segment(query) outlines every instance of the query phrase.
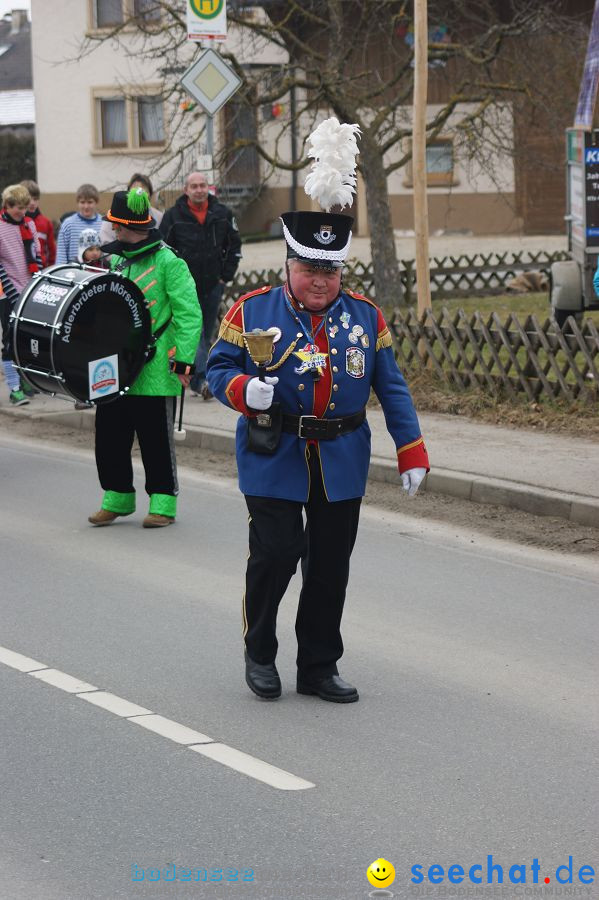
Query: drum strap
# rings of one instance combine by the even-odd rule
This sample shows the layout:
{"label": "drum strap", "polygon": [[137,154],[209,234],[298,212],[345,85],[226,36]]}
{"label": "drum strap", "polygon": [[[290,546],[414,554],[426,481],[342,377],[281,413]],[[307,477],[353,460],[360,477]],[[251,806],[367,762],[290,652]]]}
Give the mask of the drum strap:
{"label": "drum strap", "polygon": [[[164,244],[160,243],[158,247],[155,242],[143,252],[139,253],[132,259],[126,259],[114,267],[113,272],[120,274],[134,263],[138,262],[142,259],[157,252]],[[151,344],[146,359],[145,364],[149,363],[154,357],[156,353],[156,343],[169,326],[173,318],[172,313],[168,318],[156,331],[152,333],[151,340]]]}
{"label": "drum strap", "polygon": [[155,241],[151,246],[131,259],[124,258],[122,263],[118,263],[112,271],[121,274],[125,269],[130,267],[147,256],[151,255],[155,253],[165,245],[161,241],[158,247]]}
{"label": "drum strap", "polygon": [[149,363],[154,357],[156,353],[156,343],[169,326],[173,318],[172,313],[167,320],[154,332],[152,333],[151,340],[152,341],[146,360],[145,364]]}

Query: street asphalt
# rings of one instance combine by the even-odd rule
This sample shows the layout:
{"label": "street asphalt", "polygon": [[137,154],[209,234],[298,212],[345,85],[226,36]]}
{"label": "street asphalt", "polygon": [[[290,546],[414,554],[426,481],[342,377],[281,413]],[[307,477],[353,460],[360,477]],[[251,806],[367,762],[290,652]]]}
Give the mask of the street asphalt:
{"label": "street asphalt", "polygon": [[[278,612],[279,665],[284,695],[273,704],[251,695],[243,679],[241,603],[247,548],[247,509],[232,479],[213,479],[188,469],[181,473],[180,515],[174,528],[149,530],[140,527],[146,507],[140,461],[134,465],[139,495],[138,512],[108,528],[92,528],[86,518],[99,496],[95,468],[90,452],[8,434],[0,434],[0,529],[4,577],[0,594],[0,900],[112,900],[184,898],[258,900],[365,900],[374,896],[366,868],[381,856],[394,865],[393,900],[463,897],[596,896],[595,883],[585,889],[577,873],[597,860],[596,805],[598,572],[579,572],[557,554],[478,537],[460,544],[452,526],[420,532],[407,516],[365,506],[355,551],[343,623],[344,652],[339,671],[360,689],[360,702],[346,706],[296,694],[294,624],[300,580],[296,575]],[[571,859],[575,882],[562,888],[555,873]],[[461,890],[447,879],[452,865],[466,873]],[[270,778],[282,773],[302,781],[280,786]],[[488,882],[488,857],[502,870],[496,869]],[[533,881],[533,861],[540,866],[540,879]]]}

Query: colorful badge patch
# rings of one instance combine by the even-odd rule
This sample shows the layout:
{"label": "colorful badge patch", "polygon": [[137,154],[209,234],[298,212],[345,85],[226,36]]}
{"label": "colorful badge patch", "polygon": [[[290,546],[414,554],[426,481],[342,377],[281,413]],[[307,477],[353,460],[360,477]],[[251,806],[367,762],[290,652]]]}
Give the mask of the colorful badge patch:
{"label": "colorful badge patch", "polygon": [[364,334],[360,336],[360,341],[361,345],[365,348],[369,348],[369,338],[367,334]]}
{"label": "colorful badge patch", "polygon": [[329,334],[331,338],[334,338],[338,332],[340,328],[336,325],[335,325],[329,328]]}
{"label": "colorful badge patch", "polygon": [[349,375],[354,378],[360,378],[364,377],[365,371],[365,354],[363,350],[357,347],[348,347],[346,350],[346,370]]}
{"label": "colorful badge patch", "polygon": [[314,344],[308,343],[299,351],[294,351],[293,355],[299,358],[301,362],[300,366],[294,369],[295,374],[303,374],[307,372],[312,372],[317,371],[321,376],[327,364],[327,358],[328,354],[320,352]]}
{"label": "colorful badge patch", "polygon": [[319,232],[314,234],[315,239],[320,243],[326,245],[331,243],[336,239],[336,235],[332,230],[332,225],[328,224],[326,225],[322,225]]}

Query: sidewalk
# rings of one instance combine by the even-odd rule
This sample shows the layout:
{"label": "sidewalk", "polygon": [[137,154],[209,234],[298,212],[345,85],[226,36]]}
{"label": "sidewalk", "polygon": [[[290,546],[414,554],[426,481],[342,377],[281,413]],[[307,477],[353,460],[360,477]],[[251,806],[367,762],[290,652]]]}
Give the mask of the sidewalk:
{"label": "sidewalk", "polygon": [[[574,437],[519,430],[477,423],[464,417],[422,413],[419,417],[429,453],[432,469],[421,489],[472,501],[515,508],[538,515],[562,517],[578,524],[599,527],[599,443]],[[187,393],[183,417],[187,446],[229,453],[234,453],[234,432],[238,415],[215,400],[206,402]],[[44,420],[92,431],[94,424],[94,411],[76,411],[68,400],[37,395],[28,406],[11,409],[4,393],[0,397],[0,410],[16,417],[27,417],[40,423],[40,438],[44,436]],[[367,414],[373,438],[370,479],[400,485],[393,443],[386,429],[382,412],[372,408]]]}

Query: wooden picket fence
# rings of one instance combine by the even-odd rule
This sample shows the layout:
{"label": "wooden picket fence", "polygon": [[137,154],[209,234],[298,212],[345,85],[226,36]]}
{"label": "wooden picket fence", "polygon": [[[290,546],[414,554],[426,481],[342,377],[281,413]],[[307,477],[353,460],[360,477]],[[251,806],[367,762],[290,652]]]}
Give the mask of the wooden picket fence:
{"label": "wooden picket fence", "polygon": [[[547,275],[552,262],[570,258],[566,250],[550,253],[543,251],[520,251],[497,253],[478,253],[467,255],[433,257],[430,261],[431,294],[433,299],[501,294],[505,292],[507,281],[523,272],[538,271]],[[265,284],[279,285],[284,278],[283,268],[239,272],[227,292],[229,297],[235,298]],[[346,267],[344,274],[344,285],[375,300],[376,295],[372,262],[351,261]],[[403,301],[408,306],[416,303],[416,272],[415,259],[400,260],[400,279],[403,290]]]}
{"label": "wooden picket fence", "polygon": [[[414,260],[403,260],[400,264],[405,306],[395,309],[389,323],[400,368],[427,367],[443,381],[459,391],[476,386],[496,396],[503,395],[514,399],[524,394],[531,402],[543,397],[551,400],[596,401],[599,397],[599,332],[594,322],[588,318],[579,324],[572,316],[561,329],[552,318],[542,323],[532,314],[522,324],[513,313],[503,323],[496,313],[486,316],[479,312],[470,315],[461,310],[451,312],[445,307],[439,314],[429,310],[419,319],[413,308],[416,301]],[[541,251],[462,255],[430,259],[431,292],[434,299],[476,295],[491,295],[505,292],[507,281],[519,273],[532,270],[548,273],[552,261],[570,258],[566,252],[549,253]],[[283,282],[283,269],[239,272],[225,293],[222,314],[240,296],[266,284],[276,285]],[[343,284],[370,297],[375,297],[372,264],[355,262],[346,267]]]}
{"label": "wooden picket fence", "polygon": [[478,387],[496,396],[502,394],[513,399],[524,393],[531,402],[539,398],[596,401],[599,395],[599,332],[593,320],[587,319],[580,324],[571,316],[561,330],[551,318],[541,324],[535,315],[529,315],[523,325],[513,313],[503,323],[495,312],[486,318],[479,311],[470,316],[462,310],[454,312],[444,308],[440,314],[428,309],[420,319],[413,310],[396,310],[389,324],[394,339],[395,353],[401,368],[414,370],[414,366],[428,366],[443,382],[461,390],[472,387]]}

